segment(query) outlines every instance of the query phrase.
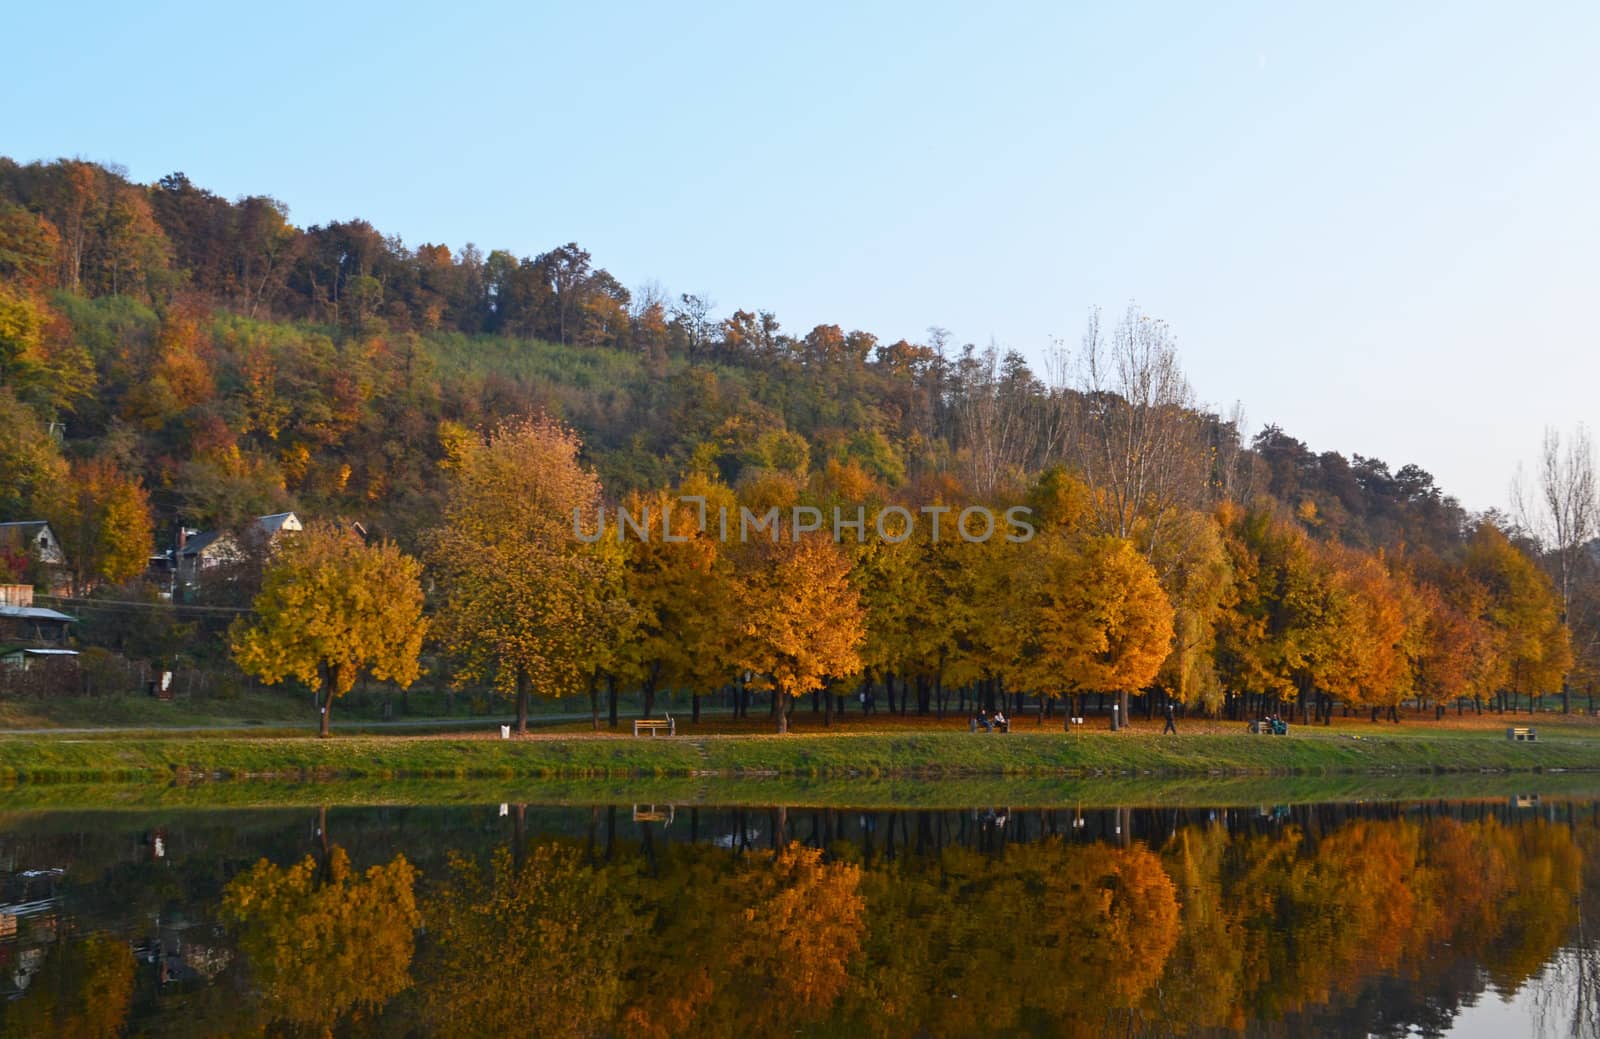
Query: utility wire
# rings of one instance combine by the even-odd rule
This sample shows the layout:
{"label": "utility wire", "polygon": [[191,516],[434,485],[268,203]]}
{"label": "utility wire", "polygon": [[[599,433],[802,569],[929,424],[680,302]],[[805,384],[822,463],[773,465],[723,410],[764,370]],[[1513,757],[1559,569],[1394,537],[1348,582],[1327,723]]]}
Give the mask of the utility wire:
{"label": "utility wire", "polygon": [[130,600],[94,599],[36,595],[36,601],[46,601],[56,604],[69,605],[79,609],[99,609],[108,610],[125,609],[168,610],[184,610],[196,612],[235,614],[252,614],[256,611],[252,608],[164,602],[154,603]]}

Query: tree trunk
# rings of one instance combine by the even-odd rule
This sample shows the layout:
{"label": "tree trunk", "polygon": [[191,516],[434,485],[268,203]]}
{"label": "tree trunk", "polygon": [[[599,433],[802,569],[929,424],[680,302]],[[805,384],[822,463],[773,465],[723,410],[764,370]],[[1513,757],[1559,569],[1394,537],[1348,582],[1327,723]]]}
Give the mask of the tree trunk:
{"label": "tree trunk", "polygon": [[608,719],[610,728],[614,729],[618,728],[618,689],[616,676],[608,673],[606,678],[607,684],[608,706]]}
{"label": "tree trunk", "polygon": [[823,723],[825,728],[831,728],[834,711],[834,702],[835,698],[831,689],[827,689],[822,692],[825,702],[825,706]]}
{"label": "tree trunk", "polygon": [[530,696],[528,675],[519,670],[516,682],[516,710],[517,714],[516,727],[516,733],[520,736],[526,735],[528,712]]}
{"label": "tree trunk", "polygon": [[697,690],[690,695],[692,695],[691,721],[699,724],[701,711],[701,695]]}
{"label": "tree trunk", "polygon": [[599,671],[591,672],[588,689],[591,708],[592,730],[598,732],[600,727],[599,716],[598,697]]}
{"label": "tree trunk", "polygon": [[333,700],[334,678],[332,668],[321,665],[318,668],[321,677],[319,734],[321,738],[329,738],[331,734],[331,708]]}
{"label": "tree trunk", "polygon": [[781,735],[788,732],[788,717],[787,704],[782,703],[787,697],[783,690],[775,687],[773,691],[773,698],[776,732]]}
{"label": "tree trunk", "polygon": [[652,666],[641,688],[643,703],[641,717],[647,719],[652,718],[655,702],[655,696],[660,674],[661,666],[659,662]]}

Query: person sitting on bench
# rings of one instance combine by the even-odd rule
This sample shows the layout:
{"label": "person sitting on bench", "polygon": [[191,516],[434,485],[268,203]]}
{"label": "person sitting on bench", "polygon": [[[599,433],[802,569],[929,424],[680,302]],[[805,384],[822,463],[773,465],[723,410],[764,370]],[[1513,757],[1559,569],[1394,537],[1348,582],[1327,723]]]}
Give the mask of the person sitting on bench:
{"label": "person sitting on bench", "polygon": [[1003,732],[1009,732],[1009,722],[1002,710],[997,710],[993,720],[994,727]]}

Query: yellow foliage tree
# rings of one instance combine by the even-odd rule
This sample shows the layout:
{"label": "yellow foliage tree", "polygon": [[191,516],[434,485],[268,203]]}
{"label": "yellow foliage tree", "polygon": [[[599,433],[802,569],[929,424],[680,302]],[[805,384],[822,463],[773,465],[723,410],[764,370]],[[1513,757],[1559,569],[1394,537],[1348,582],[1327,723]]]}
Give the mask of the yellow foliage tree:
{"label": "yellow foliage tree", "polygon": [[67,485],[42,492],[50,501],[45,510],[65,552],[78,594],[83,594],[101,582],[120,583],[140,574],[148,564],[152,541],[152,524],[147,495],[141,484],[108,461],[97,459],[73,464]]}
{"label": "yellow foliage tree", "polygon": [[416,871],[402,855],[357,875],[342,847],[333,846],[323,867],[310,857],[295,865],[282,868],[264,859],[229,882],[223,894],[219,917],[238,932],[238,948],[249,963],[256,989],[274,1017],[301,1028],[328,1030],[346,1012],[378,1009],[409,985],[416,930],[420,922],[414,891]]}
{"label": "yellow foliage tree", "polygon": [[753,673],[755,688],[771,690],[777,699],[777,732],[787,733],[787,715],[790,699],[823,688],[828,679],[848,677],[861,669],[860,649],[865,639],[864,616],[857,590],[849,583],[850,560],[829,541],[813,535],[794,539],[787,532],[776,543],[758,542],[744,547],[734,594],[742,621],[742,636],[734,650],[738,666]]}
{"label": "yellow foliage tree", "polygon": [[[691,475],[675,494],[631,495],[625,506],[631,518],[650,527],[643,538],[627,534],[624,586],[633,621],[630,636],[619,645],[615,658],[620,676],[638,685],[643,694],[643,716],[650,717],[658,689],[687,686],[696,696],[695,715],[698,719],[698,694],[732,671],[729,650],[736,635],[727,564],[718,535],[722,508],[736,515],[732,493],[724,486],[700,475]],[[705,529],[701,529],[702,513],[695,503],[680,500],[680,496],[705,499]]]}
{"label": "yellow foliage tree", "polygon": [[1482,523],[1468,547],[1466,563],[1469,573],[1489,591],[1487,618],[1500,634],[1505,670],[1502,688],[1512,695],[1535,696],[1558,689],[1572,662],[1570,634],[1562,620],[1560,598],[1547,575],[1490,523]]}
{"label": "yellow foliage tree", "polygon": [[1078,550],[1064,553],[1053,562],[1035,617],[1037,649],[1029,667],[1034,687],[1051,696],[1090,691],[1122,694],[1122,716],[1126,719],[1127,695],[1152,683],[1172,648],[1174,611],[1148,560],[1124,539],[1102,536],[1090,540]]}
{"label": "yellow foliage tree", "polygon": [[350,691],[362,671],[407,688],[420,675],[419,654],[428,622],[422,617],[421,565],[388,541],[368,546],[358,535],[326,523],[314,523],[284,542],[268,567],[254,605],[256,621],[236,620],[231,632],[233,656],[240,667],[270,685],[293,677],[322,693],[321,736],[329,736],[332,701]]}
{"label": "yellow foliage tree", "polygon": [[626,602],[621,589],[622,557],[616,540],[597,537],[602,488],[596,475],[578,462],[580,443],[576,435],[551,419],[535,418],[502,424],[484,438],[458,429],[446,429],[448,492],[442,524],[431,533],[428,557],[444,592],[437,629],[447,649],[462,661],[455,680],[488,679],[499,693],[515,698],[518,733],[525,733],[531,692],[554,697],[582,692],[595,667],[597,651],[610,645],[625,619]]}
{"label": "yellow foliage tree", "polygon": [[609,874],[585,866],[580,855],[569,847],[546,843],[535,846],[520,866],[504,848],[495,852],[486,871],[476,863],[452,854],[449,879],[423,907],[431,952],[422,1015],[432,1033],[483,1037],[522,1034],[557,1037],[582,1037],[606,1033],[625,992],[619,962],[633,916],[608,884]]}
{"label": "yellow foliage tree", "polygon": [[45,960],[23,993],[13,1001],[0,1005],[0,1033],[17,1036],[51,1036],[63,1039],[109,1039],[123,1035],[135,985],[135,959],[127,942],[107,935],[95,935],[79,940],[51,945]]}

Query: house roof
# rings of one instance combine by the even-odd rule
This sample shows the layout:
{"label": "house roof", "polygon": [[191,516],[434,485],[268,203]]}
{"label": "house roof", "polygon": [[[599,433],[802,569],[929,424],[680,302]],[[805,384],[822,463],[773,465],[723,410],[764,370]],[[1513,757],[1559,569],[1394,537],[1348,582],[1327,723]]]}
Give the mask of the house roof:
{"label": "house roof", "polygon": [[22,542],[31,544],[35,541],[40,533],[48,528],[48,523],[42,520],[0,522],[0,543],[11,543]]}
{"label": "house roof", "polygon": [[75,617],[53,610],[41,607],[23,607],[4,604],[0,604],[0,619],[40,620],[54,622],[77,623]]}
{"label": "house roof", "polygon": [[45,657],[68,656],[77,657],[80,651],[67,649],[49,648],[21,647],[0,651],[0,655],[6,656],[19,655]]}
{"label": "house roof", "polygon": [[[286,529],[293,530],[300,529],[298,517],[293,511],[258,517],[256,521],[257,526],[265,537],[269,539]],[[181,554],[186,557],[196,557],[204,553],[216,544],[221,539],[228,536],[229,531],[218,529],[203,532],[188,538]]]}
{"label": "house roof", "polygon": [[214,530],[201,533],[187,539],[181,554],[188,557],[198,556],[207,550],[221,538],[227,532],[219,530]]}
{"label": "house roof", "polygon": [[259,517],[257,522],[264,532],[270,536],[279,532],[287,527],[291,529],[298,529],[299,523],[298,518],[293,511]]}

